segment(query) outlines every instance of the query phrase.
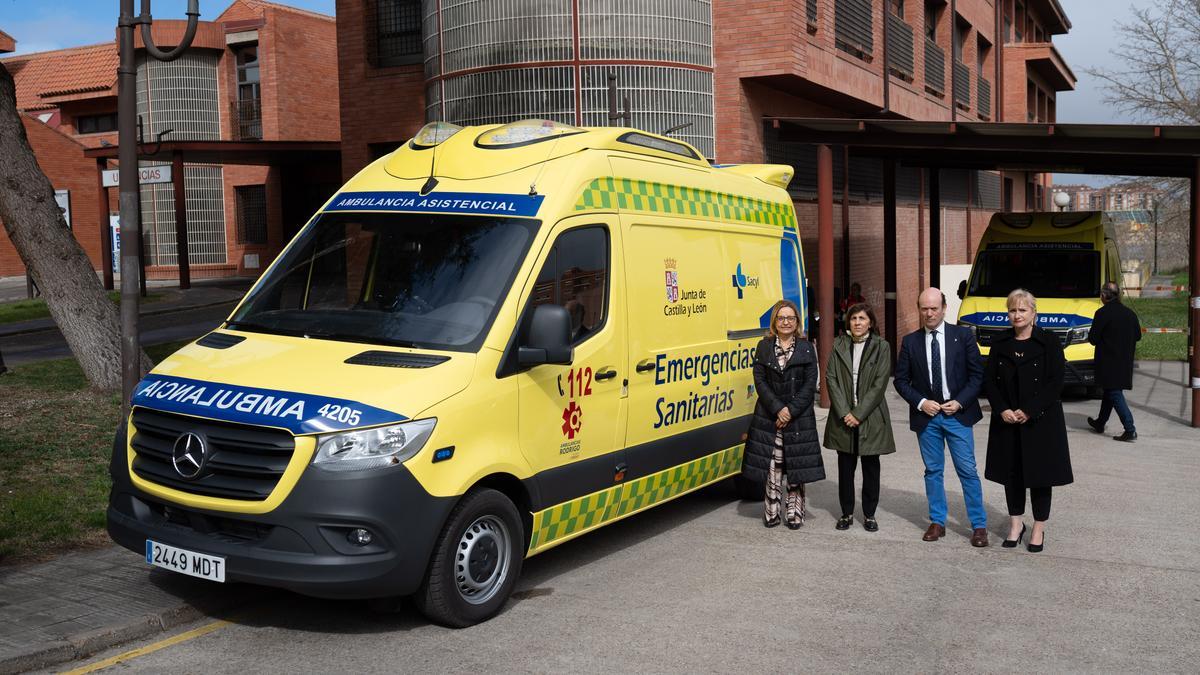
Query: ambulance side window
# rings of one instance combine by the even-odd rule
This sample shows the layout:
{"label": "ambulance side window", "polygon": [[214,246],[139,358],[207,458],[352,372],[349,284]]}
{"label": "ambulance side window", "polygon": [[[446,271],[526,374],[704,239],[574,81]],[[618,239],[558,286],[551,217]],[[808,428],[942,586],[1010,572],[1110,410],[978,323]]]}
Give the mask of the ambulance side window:
{"label": "ambulance side window", "polygon": [[607,229],[600,227],[584,227],[565,232],[556,241],[536,279],[529,301],[530,308],[549,303],[557,304],[567,309],[571,317],[572,344],[578,344],[600,329],[606,320],[609,270],[609,241]]}

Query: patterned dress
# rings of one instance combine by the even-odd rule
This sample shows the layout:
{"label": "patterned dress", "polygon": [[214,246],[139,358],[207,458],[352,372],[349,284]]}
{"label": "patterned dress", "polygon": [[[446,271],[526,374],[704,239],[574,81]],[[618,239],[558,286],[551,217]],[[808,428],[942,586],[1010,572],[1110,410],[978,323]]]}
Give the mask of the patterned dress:
{"label": "patterned dress", "polygon": [[[783,435],[782,430],[776,430],[775,447],[765,486],[764,519],[768,522],[778,521],[783,510],[787,521],[794,526],[803,525],[805,506],[805,492],[803,484],[788,486],[784,465]],[[794,353],[795,339],[785,348],[776,337],[774,352],[780,368],[784,368]]]}

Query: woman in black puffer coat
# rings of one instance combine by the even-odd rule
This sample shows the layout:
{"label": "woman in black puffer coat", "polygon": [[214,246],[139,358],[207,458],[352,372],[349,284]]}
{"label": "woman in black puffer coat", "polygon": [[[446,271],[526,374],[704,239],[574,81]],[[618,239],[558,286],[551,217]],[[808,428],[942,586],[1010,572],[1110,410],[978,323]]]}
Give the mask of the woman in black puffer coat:
{"label": "woman in black puffer coat", "polygon": [[772,308],[769,332],[757,345],[753,370],[758,399],[745,446],[742,471],[745,478],[758,483],[765,483],[764,526],[773,527],[784,521],[791,530],[803,526],[805,500],[804,484],[821,480],[825,477],[813,406],[818,377],[817,357],[811,343],[801,337],[798,323],[800,314],[794,303],[782,299]]}

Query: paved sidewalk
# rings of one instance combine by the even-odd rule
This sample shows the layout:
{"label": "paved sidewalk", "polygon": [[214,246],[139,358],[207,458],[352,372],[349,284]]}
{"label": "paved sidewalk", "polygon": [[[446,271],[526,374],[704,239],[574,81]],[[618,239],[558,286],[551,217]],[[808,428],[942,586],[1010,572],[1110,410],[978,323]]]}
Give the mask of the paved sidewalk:
{"label": "paved sidewalk", "polygon": [[[1129,399],[1141,439],[1132,445],[1111,441],[1120,424],[1111,419],[1107,436],[1088,432],[1085,417],[1097,414],[1098,401],[1070,398],[1065,403],[1076,481],[1056,499],[1048,552],[1015,564],[995,550],[983,557],[965,544],[969,530],[961,521],[961,493],[951,471],[946,472],[952,536],[940,544],[924,545],[917,540],[926,525],[917,446],[900,399],[888,393],[898,451],[883,473],[882,534],[870,536],[858,531],[831,535],[834,516],[823,511],[835,501],[836,470],[825,460],[832,477],[813,488],[813,527],[823,527],[804,556],[822,570],[833,564],[846,571],[805,588],[828,620],[805,631],[844,634],[837,620],[852,609],[838,605],[869,576],[877,581],[870,616],[904,616],[923,623],[911,631],[937,631],[945,646],[942,662],[946,670],[1014,670],[1026,662],[1023,640],[1034,627],[1045,636],[1046,648],[1089,653],[1089,664],[1077,663],[1075,670],[1119,670],[1136,661],[1144,670],[1177,672],[1192,669],[1200,638],[1200,542],[1189,532],[1189,515],[1200,510],[1200,493],[1192,486],[1200,464],[1200,430],[1189,428],[1190,394],[1183,386],[1187,365],[1180,362],[1139,362]],[[48,563],[0,569],[0,674],[52,667],[134,640],[150,638],[207,615],[228,618],[233,609],[286,593],[232,584],[216,584],[148,567],[136,553],[113,547],[67,555]],[[723,546],[722,537],[762,538],[754,503],[717,505],[751,526],[708,534]],[[937,587],[919,571],[932,564],[977,576],[978,588]],[[997,549],[1005,528],[1002,488],[986,482],[992,544]],[[1019,612],[1005,614],[995,595],[1013,575],[1023,575],[1028,583]],[[709,570],[706,574],[770,573],[756,556],[781,554],[776,548],[734,547],[745,558],[737,570]],[[922,662],[904,646],[892,643],[870,646],[882,665],[888,652],[905,663]],[[651,613],[657,623],[689,601],[666,591]],[[986,447],[987,419],[974,429],[981,474]],[[537,570],[554,566],[539,557],[519,589],[540,584]],[[590,548],[576,546],[558,554],[587,564]],[[716,565],[702,550],[696,560],[678,562],[684,565]],[[719,616],[730,608],[692,608]],[[988,635],[984,645],[971,646],[982,630]],[[809,670],[835,669],[814,660]],[[881,557],[895,562],[881,567]],[[820,639],[810,651],[820,653]]]}

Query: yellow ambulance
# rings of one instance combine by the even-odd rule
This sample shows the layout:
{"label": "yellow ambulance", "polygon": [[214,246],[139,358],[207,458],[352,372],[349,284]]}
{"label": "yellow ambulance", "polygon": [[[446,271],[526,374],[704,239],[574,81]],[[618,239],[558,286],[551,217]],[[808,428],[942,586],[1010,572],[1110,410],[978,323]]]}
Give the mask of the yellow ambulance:
{"label": "yellow ambulance", "polygon": [[1095,383],[1094,348],[1087,340],[1095,312],[1101,305],[1099,297],[1101,285],[1107,281],[1121,283],[1121,265],[1113,227],[1102,212],[1035,212],[994,214],[979,245],[969,277],[960,287],[959,325],[968,326],[975,332],[982,354],[986,357],[994,336],[1010,327],[1005,299],[1012,290],[1023,287],[1037,297],[1039,326],[1056,335],[1063,346],[1067,362],[1064,384],[1091,388]]}
{"label": "yellow ambulance", "polygon": [[784,296],[804,309],[805,279],[794,210],[786,189],[793,169],[775,165],[713,166],[687,143],[630,128],[578,128],[539,119],[468,129],[432,122],[403,147],[363,169],[329,200],[286,248],[221,327],[161,362],[136,388],[130,417],[117,434],[107,528],[115,542],[145,555],[147,563],[210,580],[279,586],[315,596],[353,598],[411,595],[428,618],[452,626],[467,626],[496,614],[512,590],[526,557],[741,471],[742,440],[755,402],[751,363],[773,303]]}

